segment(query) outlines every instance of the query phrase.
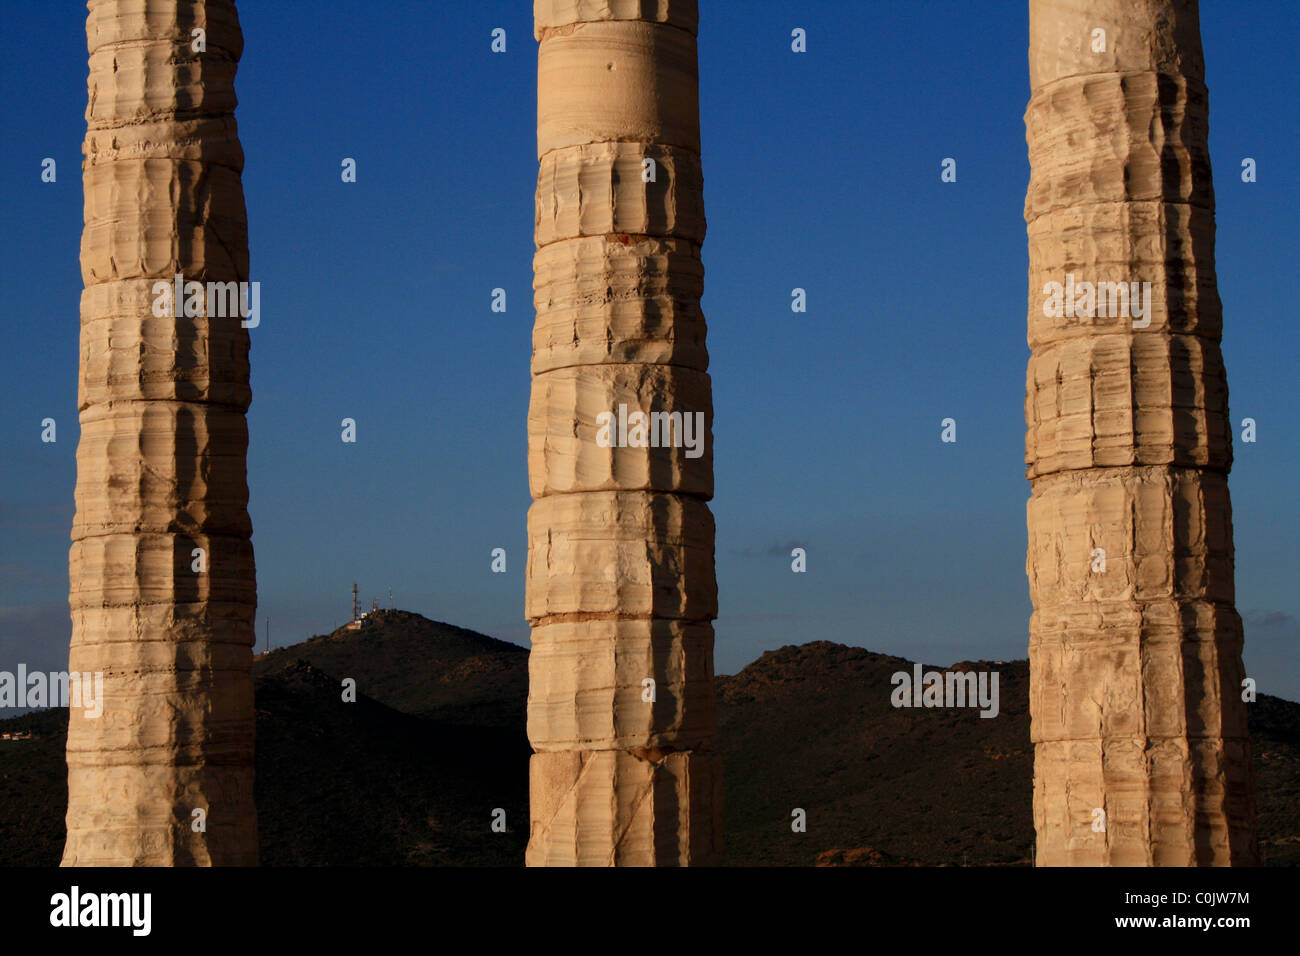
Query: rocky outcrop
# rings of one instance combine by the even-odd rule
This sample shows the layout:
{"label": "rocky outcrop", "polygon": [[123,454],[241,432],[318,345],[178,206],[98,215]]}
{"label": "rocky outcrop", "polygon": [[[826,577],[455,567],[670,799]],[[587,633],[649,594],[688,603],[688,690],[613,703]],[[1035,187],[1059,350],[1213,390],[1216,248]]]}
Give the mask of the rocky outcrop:
{"label": "rocky outcrop", "polygon": [[531,832],[526,861],[531,865],[669,865],[715,863],[720,853],[721,774],[715,747],[712,620],[716,615],[713,521],[706,503],[712,494],[711,399],[703,316],[700,250],[705,230],[699,145],[695,0],[537,0],[539,176],[536,203],[535,307],[532,394],[528,422],[530,488],[527,614],[533,626],[529,698]]}
{"label": "rocky outcrop", "polygon": [[1027,381],[1028,573],[1034,609],[1030,632],[1032,738],[1035,746],[1034,812],[1038,865],[1221,865],[1256,863],[1253,782],[1242,685],[1242,624],[1234,608],[1232,532],[1227,476],[1232,458],[1226,382],[1220,349],[1221,311],[1214,272],[1214,202],[1207,138],[1208,111],[1196,0],[1030,0],[1030,64],[1032,95],[1025,117],[1032,173],[1025,205],[1030,254]]}

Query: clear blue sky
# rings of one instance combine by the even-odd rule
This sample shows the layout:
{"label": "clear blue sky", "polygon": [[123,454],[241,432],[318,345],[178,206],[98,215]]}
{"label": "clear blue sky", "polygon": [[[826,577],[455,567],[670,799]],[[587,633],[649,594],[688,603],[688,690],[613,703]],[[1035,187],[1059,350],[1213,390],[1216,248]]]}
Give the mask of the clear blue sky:
{"label": "clear blue sky", "polygon": [[[733,672],[766,649],[823,638],[943,664],[959,659],[1024,657],[1030,608],[1025,575],[1024,397],[1027,253],[1022,205],[1028,174],[1022,115],[1029,94],[1024,2],[703,2],[699,48],[708,236],[704,250],[715,424],[719,671]],[[239,5],[246,43],[237,81],[254,279],[262,284],[262,323],[253,333],[249,473],[260,608],[277,646],[333,629],[347,618],[353,579],[367,602],[392,586],[398,606],[526,645],[523,597],[526,510],[525,423],[529,386],[536,57],[529,0],[450,2],[246,0]],[[4,149],[0,151],[0,276],[9,338],[0,355],[0,669],[67,666],[67,549],[75,474],[81,178],[87,67],[81,2],[0,3]],[[1299,133],[1295,18],[1268,4],[1204,2],[1202,9],[1219,222],[1218,265],[1233,420],[1256,418],[1259,442],[1233,445],[1238,606],[1247,622],[1247,665],[1263,691],[1300,699],[1300,480],[1300,426],[1295,309]],[[790,573],[792,546],[808,548],[808,574]],[[958,420],[958,443],[939,442],[941,418]],[[507,548],[508,574],[490,573],[492,548]],[[958,159],[958,183],[940,183],[942,158]],[[340,182],[341,158],[357,158],[358,183]],[[341,418],[357,419],[357,444],[339,441]],[[1258,183],[1239,181],[1244,156],[1258,160]],[[808,53],[790,52],[790,30],[807,29]],[[791,313],[790,290],[807,289],[808,313]],[[57,159],[57,183],[40,182],[41,159]],[[58,443],[39,441],[44,417],[57,419]],[[489,51],[492,28],[507,30],[507,53]],[[490,311],[492,288],[507,289],[508,312]]]}

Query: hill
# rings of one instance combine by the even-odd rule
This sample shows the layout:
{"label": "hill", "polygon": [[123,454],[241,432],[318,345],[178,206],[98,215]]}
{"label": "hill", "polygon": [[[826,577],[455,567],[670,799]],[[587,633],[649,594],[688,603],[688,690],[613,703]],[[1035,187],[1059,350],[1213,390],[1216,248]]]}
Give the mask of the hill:
{"label": "hill", "polygon": [[[342,629],[260,657],[254,662],[257,715],[257,796],[263,864],[520,865],[527,836],[527,649],[405,612],[385,611],[360,630]],[[769,652],[734,676],[718,677],[719,742],[725,761],[727,863],[742,865],[1027,865],[1032,857],[1031,793],[1032,753],[1028,736],[1028,662],[965,662],[946,669],[998,671],[1000,716],[983,720],[975,709],[893,708],[891,675],[913,669],[910,660],[820,641]],[[61,853],[66,789],[63,753],[67,711],[44,711],[0,722],[0,732],[30,731],[31,739],[0,741],[0,863],[53,865]],[[1267,864],[1300,865],[1300,705],[1263,695],[1251,708],[1262,848]],[[357,702],[343,703],[340,683],[348,676],[357,682]],[[491,815],[498,808],[506,810],[506,833],[491,832]],[[793,809],[806,811],[807,833],[791,832]]]}
{"label": "hill", "polygon": [[[256,745],[255,784],[263,865],[521,865],[527,837],[527,765],[530,752],[523,724],[527,685],[527,649],[405,612],[384,611],[370,617],[370,626],[358,631],[340,630],[255,659]],[[31,739],[0,741],[0,864],[56,865],[61,857],[67,796],[64,756],[68,711],[58,708],[0,721],[0,733],[31,732]],[[355,679],[358,693],[354,704],[342,700],[342,678]],[[493,810],[505,809],[505,833],[491,831]]]}
{"label": "hill", "polygon": [[[889,701],[892,673],[912,670],[913,662],[825,641],[772,650],[734,676],[718,678],[720,736],[724,756],[728,864],[862,865],[899,864],[1028,865],[1032,860],[1032,746],[1029,739],[1028,661],[957,663],[947,670],[996,670],[999,674],[1000,717],[985,720],[973,709],[893,708]],[[1261,852],[1266,865],[1300,865],[1300,704],[1262,695],[1250,708]],[[792,833],[789,814],[795,806],[807,810],[807,833]]]}
{"label": "hill", "polygon": [[368,614],[361,630],[342,629],[257,657],[254,676],[270,673],[292,660],[301,660],[337,678],[356,678],[358,691],[402,712],[463,724],[518,729],[523,725],[528,680],[526,648],[402,610],[380,610]]}
{"label": "hill", "polygon": [[[354,703],[342,701],[341,680],[298,658],[260,665],[256,682],[257,730],[256,792],[262,865],[514,865],[521,862],[527,838],[527,739],[520,730],[458,724],[401,712],[359,693]],[[505,810],[506,833],[491,832],[492,813],[497,808]]]}
{"label": "hill", "polygon": [[[1031,808],[1032,750],[1028,737],[1027,662],[958,664],[950,668],[999,671],[1000,715],[982,719],[976,709],[894,708],[890,702],[892,673],[912,670],[912,661],[822,641],[767,652],[736,676],[718,678],[720,737],[723,743],[728,863],[810,865],[828,851],[868,848],[893,860],[932,864],[1005,864],[1030,862],[1033,838]],[[792,832],[790,814],[795,807],[807,811],[807,833]]]}

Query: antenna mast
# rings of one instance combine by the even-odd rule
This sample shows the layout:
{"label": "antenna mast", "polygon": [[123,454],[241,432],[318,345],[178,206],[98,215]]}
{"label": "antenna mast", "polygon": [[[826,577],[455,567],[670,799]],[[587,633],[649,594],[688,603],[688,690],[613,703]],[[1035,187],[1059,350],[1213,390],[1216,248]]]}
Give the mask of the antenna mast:
{"label": "antenna mast", "polygon": [[351,619],[355,621],[360,617],[357,583],[355,581],[352,590],[352,615]]}

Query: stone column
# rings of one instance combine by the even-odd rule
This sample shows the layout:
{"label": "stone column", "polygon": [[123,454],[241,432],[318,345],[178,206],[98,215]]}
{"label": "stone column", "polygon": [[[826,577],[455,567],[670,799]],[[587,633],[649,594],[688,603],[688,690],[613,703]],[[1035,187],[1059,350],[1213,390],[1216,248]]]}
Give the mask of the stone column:
{"label": "stone column", "polygon": [[256,599],[246,476],[249,336],[238,313],[209,317],[207,295],[195,314],[163,297],[177,275],[201,283],[246,281],[249,274],[246,216],[240,176],[244,159],[236,131],[234,79],[243,41],[233,0],[89,0],[89,100],[84,157],[85,226],[83,236],[79,401],[81,430],[70,563],[72,632],[70,671],[103,673],[103,713],[72,707],[68,732],[69,800],[64,865],[167,865],[256,864],[257,844],[253,792],[253,704],[250,672]]}
{"label": "stone column", "polygon": [[1032,173],[1024,209],[1030,246],[1027,379],[1028,573],[1034,609],[1030,632],[1032,738],[1035,746],[1034,808],[1038,865],[1235,865],[1256,863],[1252,767],[1242,690],[1242,625],[1234,606],[1232,530],[1227,476],[1232,458],[1227,386],[1220,350],[1221,312],[1214,271],[1214,201],[1207,141],[1207,103],[1197,5],[1191,0],[1030,0],[1031,99],[1025,117]]}
{"label": "stone column", "polygon": [[[695,0],[536,0],[539,177],[536,201],[535,308],[528,457],[531,494],[526,612],[533,628],[527,727],[531,743],[529,865],[672,865],[714,863],[720,852],[721,772],[714,746],[715,723],[712,654],[716,593],[713,558],[711,397],[703,317],[700,248],[705,232],[699,143]],[[670,413],[677,421],[654,420],[638,431],[637,414]]]}

